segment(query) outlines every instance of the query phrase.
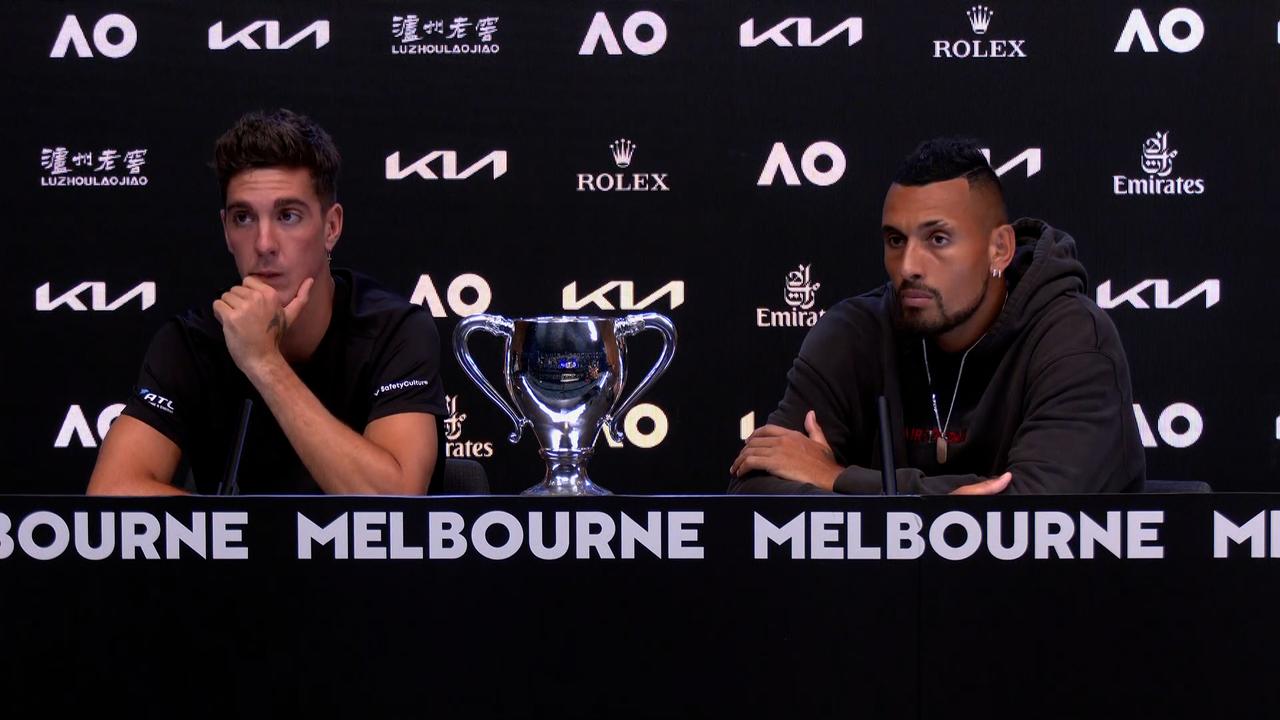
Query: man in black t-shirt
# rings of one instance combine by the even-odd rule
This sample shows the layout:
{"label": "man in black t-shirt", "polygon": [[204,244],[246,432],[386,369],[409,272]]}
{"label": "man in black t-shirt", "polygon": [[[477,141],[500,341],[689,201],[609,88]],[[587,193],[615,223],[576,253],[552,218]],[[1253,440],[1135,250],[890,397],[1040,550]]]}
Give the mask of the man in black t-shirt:
{"label": "man in black t-shirt", "polygon": [[250,407],[238,484],[245,493],[304,493],[421,494],[441,475],[443,445],[436,418],[444,411],[444,395],[439,376],[440,340],[429,314],[386,291],[361,274],[329,267],[330,253],[341,235],[344,209],[334,200],[340,157],[327,133],[307,117],[280,110],[246,115],[216,142],[214,163],[223,191],[222,222],[226,241],[242,280],[204,310],[193,310],[166,323],[153,339],[132,395],[104,441],[88,489],[91,494],[179,494],[172,480],[182,460],[190,467],[198,492],[213,492],[225,476],[245,407]]}

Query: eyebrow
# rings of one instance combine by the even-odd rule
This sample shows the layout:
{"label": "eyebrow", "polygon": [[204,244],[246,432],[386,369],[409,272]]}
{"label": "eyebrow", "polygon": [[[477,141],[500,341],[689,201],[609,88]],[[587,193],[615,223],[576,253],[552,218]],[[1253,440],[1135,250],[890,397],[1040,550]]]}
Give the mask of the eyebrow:
{"label": "eyebrow", "polygon": [[[951,224],[940,218],[930,220],[924,220],[924,222],[919,224],[919,229],[923,231],[928,231],[935,228],[951,228]],[[891,233],[902,234],[907,234],[890,225],[881,225],[881,232],[885,234]]]}
{"label": "eyebrow", "polygon": [[[299,198],[289,197],[284,197],[276,200],[273,204],[273,209],[278,209],[290,206],[299,206],[305,209],[309,207],[304,199]],[[225,210],[237,209],[253,209],[251,205],[243,201],[236,201],[227,204]]]}

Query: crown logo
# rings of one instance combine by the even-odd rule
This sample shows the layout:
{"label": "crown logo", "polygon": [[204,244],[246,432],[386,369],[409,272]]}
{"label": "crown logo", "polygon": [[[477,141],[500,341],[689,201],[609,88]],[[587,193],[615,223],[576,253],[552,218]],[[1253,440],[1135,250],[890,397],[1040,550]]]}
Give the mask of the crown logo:
{"label": "crown logo", "polygon": [[983,35],[986,33],[994,13],[990,8],[984,5],[977,5],[970,8],[966,14],[970,22],[973,32],[978,35]]}
{"label": "crown logo", "polygon": [[609,144],[615,164],[619,168],[627,168],[630,164],[635,149],[635,145],[632,141],[625,139],[620,139]]}

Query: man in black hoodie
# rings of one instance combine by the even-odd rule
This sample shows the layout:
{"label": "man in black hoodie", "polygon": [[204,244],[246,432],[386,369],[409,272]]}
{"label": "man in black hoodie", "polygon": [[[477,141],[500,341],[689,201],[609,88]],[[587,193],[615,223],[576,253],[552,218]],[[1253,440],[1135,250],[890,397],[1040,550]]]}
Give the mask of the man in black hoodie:
{"label": "man in black hoodie", "polygon": [[887,397],[899,491],[924,494],[1065,493],[1141,491],[1146,465],[1136,426],[1127,360],[1113,323],[1087,296],[1087,277],[1071,237],[1035,219],[1008,222],[1000,182],[975,143],[939,138],[922,144],[907,158],[886,195],[883,212],[884,259],[890,283],[835,305],[808,334],[788,376],[785,394],[766,425],[753,432],[732,466],[730,492],[800,492],[877,493],[881,489],[878,395]]}

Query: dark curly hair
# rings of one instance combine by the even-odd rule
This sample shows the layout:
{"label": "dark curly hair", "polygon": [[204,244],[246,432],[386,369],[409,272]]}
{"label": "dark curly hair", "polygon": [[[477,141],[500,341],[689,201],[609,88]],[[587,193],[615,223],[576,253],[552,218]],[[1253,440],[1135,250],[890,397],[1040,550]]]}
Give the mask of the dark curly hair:
{"label": "dark curly hair", "polygon": [[245,114],[215,142],[213,167],[219,181],[222,199],[225,204],[228,183],[233,176],[248,169],[270,167],[306,168],[310,172],[315,192],[325,207],[336,201],[336,185],[341,163],[340,155],[330,135],[309,117],[284,109],[269,111],[256,111]]}
{"label": "dark curly hair", "polygon": [[893,179],[893,183],[905,186],[919,186],[964,177],[972,189],[977,185],[992,191],[1004,207],[1004,194],[1002,184],[976,141],[968,138],[944,137],[927,140],[922,143],[905,158]]}

